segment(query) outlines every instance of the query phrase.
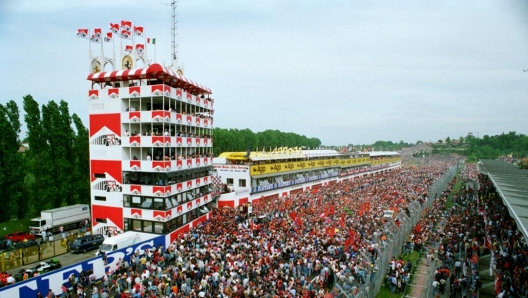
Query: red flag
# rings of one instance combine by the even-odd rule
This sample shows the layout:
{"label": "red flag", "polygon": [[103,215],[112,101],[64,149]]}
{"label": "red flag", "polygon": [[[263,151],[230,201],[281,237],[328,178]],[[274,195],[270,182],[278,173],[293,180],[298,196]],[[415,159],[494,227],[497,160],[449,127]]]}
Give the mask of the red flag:
{"label": "red flag", "polygon": [[136,51],[139,56],[142,56],[144,51],[144,44],[136,44]]}
{"label": "red flag", "polygon": [[326,216],[325,212],[322,213],[318,216],[321,218],[327,217]]}
{"label": "red flag", "polygon": [[301,216],[297,216],[296,219],[296,224],[300,227],[302,227],[302,223]]}
{"label": "red flag", "polygon": [[134,33],[138,36],[143,36],[144,34],[144,28],[141,26],[134,26]]}
{"label": "red flag", "polygon": [[340,221],[340,227],[344,229],[345,227],[345,215],[346,214],[342,213]]}
{"label": "red flag", "polygon": [[106,36],[104,37],[104,41],[107,42],[111,42],[113,39],[113,33],[111,32],[107,32]]}
{"label": "red flag", "polygon": [[296,219],[296,217],[297,215],[295,211],[292,211],[290,214],[290,216],[294,222]]}
{"label": "red flag", "polygon": [[132,28],[132,22],[130,21],[122,20],[121,23],[121,28],[127,31],[130,31]]}
{"label": "red flag", "polygon": [[345,250],[349,250],[348,249],[353,242],[352,238],[348,237],[350,238],[347,238],[344,245],[345,249]]}
{"label": "red flag", "polygon": [[121,31],[121,38],[126,39],[130,39],[131,37],[131,32],[127,30],[123,29]]}
{"label": "red flag", "polygon": [[353,239],[355,238],[355,233],[353,229],[350,229],[349,232],[349,237]]}
{"label": "red flag", "polygon": [[335,207],[332,203],[332,205],[330,205],[329,210],[330,214],[333,214],[331,215],[335,214]]}
{"label": "red flag", "polygon": [[484,242],[485,247],[491,250],[493,250],[492,242],[490,241],[489,236],[490,235],[486,235],[485,240],[485,244]]}
{"label": "red flag", "polygon": [[330,227],[326,228],[326,234],[330,236],[336,235],[335,234],[335,228],[333,227]]}
{"label": "red flag", "polygon": [[110,29],[113,33],[117,33],[116,34],[120,32],[119,24],[110,23]]}
{"label": "red flag", "polygon": [[94,31],[94,35],[98,38],[100,38],[102,34],[101,28],[95,28]]}
{"label": "red flag", "polygon": [[78,29],[77,37],[84,38],[88,39],[89,35],[89,29]]}

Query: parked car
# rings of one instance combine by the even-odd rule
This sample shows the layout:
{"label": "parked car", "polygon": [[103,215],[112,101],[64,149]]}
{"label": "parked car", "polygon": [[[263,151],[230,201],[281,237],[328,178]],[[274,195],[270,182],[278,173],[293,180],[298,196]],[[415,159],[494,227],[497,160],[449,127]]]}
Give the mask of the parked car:
{"label": "parked car", "polygon": [[74,253],[81,252],[85,253],[86,252],[90,250],[96,249],[100,247],[104,240],[103,236],[99,234],[95,234],[97,235],[92,235],[80,237],[75,239],[69,246],[70,252]]}
{"label": "parked car", "polygon": [[0,252],[2,252],[8,249],[9,245],[8,245],[9,240],[5,239],[0,239]]}
{"label": "parked car", "polygon": [[17,231],[5,236],[5,238],[10,240],[14,243],[18,242],[22,242],[26,240],[34,240],[36,239],[35,235],[30,234],[22,231]]}
{"label": "parked car", "polygon": [[59,260],[54,258],[49,261],[40,263],[36,266],[32,268],[25,269],[19,270],[21,271],[17,274],[15,276],[16,281],[20,281],[23,280],[24,274],[26,272],[28,273],[28,277],[30,278],[34,276],[35,272],[39,272],[39,275],[42,274],[61,268],[62,266]]}

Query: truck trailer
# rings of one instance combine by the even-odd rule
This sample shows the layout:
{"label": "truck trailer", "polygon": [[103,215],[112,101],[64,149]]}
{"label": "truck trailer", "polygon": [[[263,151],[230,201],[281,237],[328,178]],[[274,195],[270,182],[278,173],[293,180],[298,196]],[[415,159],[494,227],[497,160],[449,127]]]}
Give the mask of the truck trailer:
{"label": "truck trailer", "polygon": [[74,205],[41,211],[41,217],[30,220],[30,226],[29,228],[32,233],[36,235],[42,235],[43,231],[51,232],[54,234],[59,233],[62,226],[63,231],[77,229],[87,220],[89,223],[90,215],[90,209],[88,205],[84,204],[78,204]]}

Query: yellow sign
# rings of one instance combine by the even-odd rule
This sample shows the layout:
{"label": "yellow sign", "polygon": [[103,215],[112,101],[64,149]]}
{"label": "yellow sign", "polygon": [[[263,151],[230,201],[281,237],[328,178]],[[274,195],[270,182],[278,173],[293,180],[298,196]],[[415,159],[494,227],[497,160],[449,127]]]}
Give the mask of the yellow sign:
{"label": "yellow sign", "polygon": [[250,175],[254,176],[277,173],[283,173],[292,171],[296,171],[313,169],[343,167],[347,167],[357,165],[366,164],[370,164],[370,157],[361,157],[363,158],[343,159],[333,159],[311,160],[306,161],[286,162],[268,164],[250,165]]}

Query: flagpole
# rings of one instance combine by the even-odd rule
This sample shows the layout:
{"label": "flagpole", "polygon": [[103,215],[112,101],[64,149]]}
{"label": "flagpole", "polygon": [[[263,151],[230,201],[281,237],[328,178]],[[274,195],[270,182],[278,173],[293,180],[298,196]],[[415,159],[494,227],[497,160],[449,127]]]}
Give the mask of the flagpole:
{"label": "flagpole", "polygon": [[148,62],[148,47],[146,37],[146,27],[143,27],[144,47],[144,55],[146,63],[146,65],[144,65],[144,67],[148,67],[149,63]]}
{"label": "flagpole", "polygon": [[91,41],[91,30],[92,29],[88,28],[88,35],[89,51],[89,65],[88,63],[89,69],[89,73],[92,73],[92,68],[91,66],[92,62],[92,58]]}
{"label": "flagpole", "polygon": [[113,36],[112,37],[112,46],[113,44],[112,51],[113,67],[113,71],[114,71],[118,70],[117,65],[115,50],[115,40]]}
{"label": "flagpole", "polygon": [[100,36],[99,40],[101,45],[101,51],[99,60],[100,62],[100,68],[101,66],[100,72],[103,72],[104,68],[104,64],[106,60],[104,53],[103,43],[104,43],[103,29],[101,28]]}

